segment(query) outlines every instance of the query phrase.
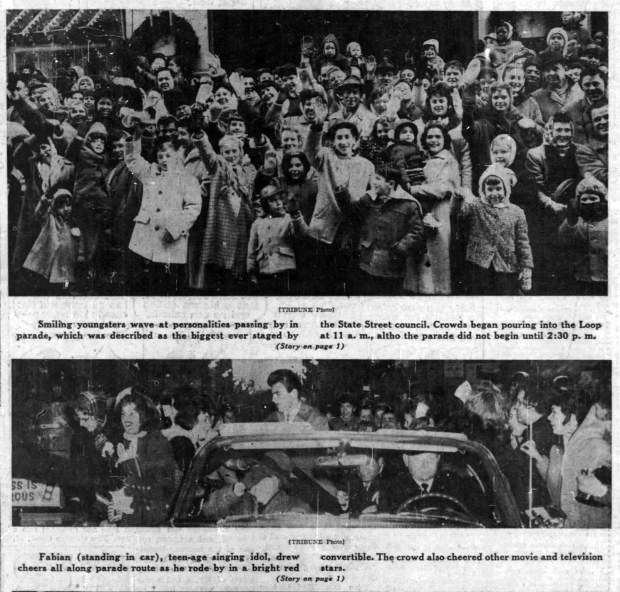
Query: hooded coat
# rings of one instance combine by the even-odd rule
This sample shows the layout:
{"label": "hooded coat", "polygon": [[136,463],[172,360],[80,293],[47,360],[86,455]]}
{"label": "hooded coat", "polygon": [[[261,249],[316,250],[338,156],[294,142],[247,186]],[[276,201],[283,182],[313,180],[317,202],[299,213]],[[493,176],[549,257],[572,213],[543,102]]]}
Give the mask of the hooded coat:
{"label": "hooded coat", "polygon": [[375,197],[370,193],[366,193],[355,205],[355,214],[361,218],[360,238],[358,248],[360,269],[373,276],[389,278],[398,278],[404,275],[406,258],[420,252],[425,243],[424,228],[422,222],[422,209],[418,201],[399,186],[384,200]]}
{"label": "hooded coat", "polygon": [[494,51],[500,60],[501,64],[510,63],[518,52],[520,54],[524,52],[532,54],[535,53],[525,47],[522,42],[513,39],[514,29],[512,25],[508,22],[504,22],[500,24],[506,26],[509,30],[507,41],[501,46],[498,41],[494,48]]}
{"label": "hooded coat", "polygon": [[[100,123],[96,122],[91,126],[83,140],[78,137],[73,142],[79,144],[79,157],[76,168],[76,176],[74,188],[74,196],[76,207],[76,214],[79,218],[97,222],[102,226],[107,227],[111,222],[111,216],[112,204],[106,182],[108,171],[108,159],[106,153],[98,154],[91,149],[91,141],[94,134],[102,134],[107,136],[107,129]],[[72,145],[69,152],[77,148]]]}
{"label": "hooded coat", "polygon": [[[78,233],[73,233],[69,222],[58,217],[54,210],[54,203],[57,199],[57,195],[51,205],[38,204],[36,214],[43,223],[41,231],[24,264],[24,268],[44,277],[49,283],[67,285],[75,282],[74,271],[80,244],[80,238]],[[63,191],[63,195],[70,195],[69,191]]]}
{"label": "hooded coat", "polygon": [[[582,282],[607,282],[608,278],[608,217],[595,221],[586,221],[581,215],[575,225],[570,225],[568,219],[563,222],[559,229],[560,242],[566,247],[571,248],[573,255],[573,269],[575,279]],[[607,188],[592,176],[588,176],[579,183],[576,190],[576,198],[579,199],[585,192],[598,194],[603,201],[607,201]]]}
{"label": "hooded coat", "polygon": [[517,273],[527,268],[533,268],[534,264],[528,236],[527,222],[523,210],[509,202],[512,187],[514,183],[514,174],[511,170],[499,165],[490,165],[481,177],[479,184],[479,194],[484,197],[483,186],[486,179],[491,176],[499,178],[504,185],[505,195],[502,203],[495,205],[488,202],[485,197],[466,201],[461,208],[461,216],[468,228],[469,238],[465,260],[485,269],[492,267],[497,273]]}
{"label": "hooded coat", "polygon": [[[346,71],[348,68],[348,59],[343,55],[341,53],[338,41],[335,35],[331,34],[327,34],[323,39],[320,45],[319,51],[314,63],[314,72],[317,77],[320,75],[322,67],[332,64],[341,70]],[[323,54],[324,47],[326,43],[333,43],[336,50],[336,55],[329,58]]]}

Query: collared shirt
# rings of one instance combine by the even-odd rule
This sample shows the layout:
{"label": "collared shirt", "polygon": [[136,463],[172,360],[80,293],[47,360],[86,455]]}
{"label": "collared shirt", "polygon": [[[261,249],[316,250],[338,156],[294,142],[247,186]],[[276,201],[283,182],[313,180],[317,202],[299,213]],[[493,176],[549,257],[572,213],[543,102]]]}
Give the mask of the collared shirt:
{"label": "collared shirt", "polygon": [[423,493],[426,493],[431,491],[434,479],[429,480],[420,482],[416,480],[414,480],[415,482]]}
{"label": "collared shirt", "polygon": [[301,401],[298,400],[296,404],[289,410],[289,412],[284,414],[285,418],[285,421],[290,423],[293,422],[298,413],[300,408],[301,408]]}

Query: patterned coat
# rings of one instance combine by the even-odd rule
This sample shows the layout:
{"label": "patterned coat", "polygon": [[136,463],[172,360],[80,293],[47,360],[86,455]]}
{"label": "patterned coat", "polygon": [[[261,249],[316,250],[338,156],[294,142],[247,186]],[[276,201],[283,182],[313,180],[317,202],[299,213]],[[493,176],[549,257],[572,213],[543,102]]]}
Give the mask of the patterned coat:
{"label": "patterned coat", "polygon": [[469,239],[467,247],[466,260],[487,270],[492,265],[495,270],[500,273],[515,273],[534,266],[528,235],[527,224],[523,210],[513,204],[508,203],[505,207],[499,208],[489,205],[482,199],[476,199],[463,203],[461,214],[469,227]]}
{"label": "patterned coat", "polygon": [[[209,206],[200,262],[202,266],[211,265],[231,272],[236,276],[243,276],[246,271],[246,262],[251,225],[255,216],[252,198],[256,169],[251,163],[230,164],[221,156],[215,153],[205,134],[194,140],[211,177],[211,184]],[[205,277],[197,279],[197,287],[205,287]]]}

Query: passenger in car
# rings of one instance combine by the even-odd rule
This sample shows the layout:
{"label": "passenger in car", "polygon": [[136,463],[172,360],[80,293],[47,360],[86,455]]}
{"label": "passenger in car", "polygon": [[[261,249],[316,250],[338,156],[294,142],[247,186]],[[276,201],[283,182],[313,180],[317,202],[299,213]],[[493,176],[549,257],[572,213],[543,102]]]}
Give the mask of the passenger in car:
{"label": "passenger in car", "polygon": [[368,456],[366,463],[359,466],[357,473],[353,479],[347,482],[347,490],[338,490],[337,495],[337,499],[343,513],[348,513],[353,517],[368,513],[377,513],[380,502],[383,498],[385,489],[385,483],[381,478],[381,474],[384,467],[384,459],[376,453]]}

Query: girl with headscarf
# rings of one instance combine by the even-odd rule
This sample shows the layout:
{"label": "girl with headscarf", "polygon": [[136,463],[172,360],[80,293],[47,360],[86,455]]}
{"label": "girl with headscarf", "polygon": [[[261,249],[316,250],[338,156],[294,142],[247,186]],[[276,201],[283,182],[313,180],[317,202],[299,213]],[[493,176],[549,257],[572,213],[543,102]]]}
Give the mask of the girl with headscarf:
{"label": "girl with headscarf", "polygon": [[474,90],[471,86],[465,89],[463,99],[464,110],[463,125],[463,136],[469,143],[472,154],[473,168],[473,184],[475,185],[485,168],[490,162],[490,146],[492,141],[497,135],[504,134],[510,135],[516,143],[517,149],[513,169],[519,178],[523,172],[525,158],[528,148],[540,134],[536,128],[536,123],[518,111],[512,104],[512,89],[509,84],[497,82],[491,85],[489,105],[480,111],[476,110],[476,102]]}

